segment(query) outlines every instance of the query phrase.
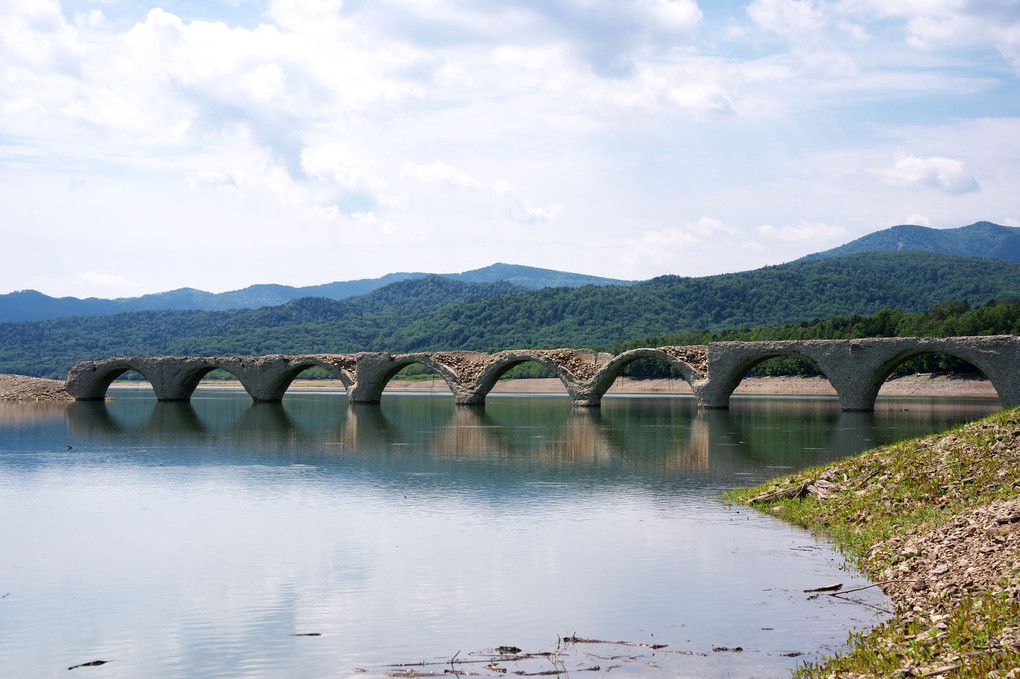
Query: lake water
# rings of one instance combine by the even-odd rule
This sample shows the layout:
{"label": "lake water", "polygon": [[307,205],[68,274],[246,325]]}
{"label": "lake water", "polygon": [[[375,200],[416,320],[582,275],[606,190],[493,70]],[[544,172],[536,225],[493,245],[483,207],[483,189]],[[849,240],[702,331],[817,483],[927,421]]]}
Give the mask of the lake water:
{"label": "lake water", "polygon": [[[149,392],[113,390],[111,403],[0,404],[0,674],[12,677],[367,677],[460,670],[489,677],[563,669],[573,676],[772,677],[842,646],[850,629],[874,625],[888,604],[875,588],[841,599],[802,592],[838,581],[849,587],[863,584],[822,541],[783,522],[724,502],[722,492],[888,442],[942,429],[998,409],[997,401],[880,399],[874,414],[842,414],[835,399],[734,397],[729,411],[698,411],[691,397],[606,397],[600,410],[574,411],[565,396],[494,396],[483,409],[456,407],[449,396],[386,394],[380,406],[349,406],[343,393],[290,393],[282,404],[252,404],[244,394],[199,389],[190,404],[157,403]],[[500,645],[543,655],[491,665]],[[622,644],[561,641],[572,636]]]}

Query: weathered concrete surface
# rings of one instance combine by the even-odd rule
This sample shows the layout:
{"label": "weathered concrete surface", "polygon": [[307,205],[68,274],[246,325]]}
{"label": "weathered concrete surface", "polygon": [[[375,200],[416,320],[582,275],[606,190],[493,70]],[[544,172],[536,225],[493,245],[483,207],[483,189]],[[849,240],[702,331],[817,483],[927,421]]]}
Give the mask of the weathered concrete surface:
{"label": "weathered concrete surface", "polygon": [[281,400],[287,388],[298,374],[309,367],[322,366],[349,387],[355,382],[353,371],[356,364],[356,356],[340,355],[312,355],[296,356],[268,355],[263,356],[207,357],[126,357],[77,362],[70,370],[65,389],[78,400],[103,399],[111,382],[128,370],[135,370],[149,380],[159,401],[185,401],[189,399],[203,377],[213,370],[220,368],[232,374],[256,402]]}
{"label": "weathered concrete surface", "polygon": [[592,383],[612,358],[610,354],[581,349],[553,349],[549,350],[509,350],[493,354],[484,366],[477,362],[469,374],[470,383],[465,384],[464,400],[457,403],[481,403],[502,376],[513,367],[531,361],[536,362],[554,371],[565,387],[573,405],[580,407],[597,406],[602,394],[595,395],[592,389]]}
{"label": "weathered concrete surface", "polygon": [[725,408],[735,387],[753,366],[771,357],[786,356],[806,360],[816,365],[832,384],[845,411],[872,411],[880,387],[897,366],[916,355],[943,351],[975,365],[991,380],[1005,408],[1020,405],[1020,336],[989,336],[985,337],[916,338],[713,343],[706,346],[671,346],[635,349],[616,355],[582,349],[512,350],[491,354],[463,351],[417,353],[394,355],[377,351],[353,354],[281,355],[217,357],[127,357],[78,362],[69,373],[65,389],[78,400],[103,399],[111,382],[127,370],[136,370],[150,381],[159,401],[187,401],[204,376],[218,367],[234,375],[256,403],[280,401],[296,376],[309,367],[320,366],[343,382],[351,403],[378,403],[386,384],[403,368],[417,362],[437,372],[447,383],[458,405],[480,405],[502,375],[518,364],[534,361],[552,369],[563,383],[575,407],[596,407],[623,369],[635,360],[652,358],[673,366],[691,386],[700,408]]}
{"label": "weathered concrete surface", "polygon": [[877,338],[846,340],[823,340],[756,342],[723,342],[708,344],[708,369],[706,378],[691,383],[700,407],[711,408],[727,407],[730,395],[743,377],[753,366],[769,358],[783,356],[806,360],[816,365],[832,384],[837,393],[843,411],[872,411],[880,387],[897,366],[914,356],[935,352],[944,352],[967,361],[982,371],[993,383],[1004,407],[1020,406],[1020,338],[1013,336],[980,336],[975,337],[925,338]]}

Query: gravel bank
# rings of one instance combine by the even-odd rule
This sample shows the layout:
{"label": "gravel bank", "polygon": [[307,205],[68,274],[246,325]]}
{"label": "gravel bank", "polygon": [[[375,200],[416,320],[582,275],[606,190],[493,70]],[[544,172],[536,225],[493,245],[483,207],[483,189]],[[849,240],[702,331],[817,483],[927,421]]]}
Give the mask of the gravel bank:
{"label": "gravel bank", "polygon": [[73,397],[64,390],[64,381],[9,374],[0,374],[0,401],[73,401]]}

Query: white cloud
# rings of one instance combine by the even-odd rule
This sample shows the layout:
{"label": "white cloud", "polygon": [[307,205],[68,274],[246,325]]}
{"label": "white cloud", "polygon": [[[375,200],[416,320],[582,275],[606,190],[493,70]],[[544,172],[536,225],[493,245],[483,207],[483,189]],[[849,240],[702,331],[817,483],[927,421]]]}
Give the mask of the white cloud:
{"label": "white cloud", "polygon": [[72,28],[65,23],[60,3],[48,0],[29,0],[25,2],[6,2],[0,5],[0,53],[7,65],[2,70],[46,68],[58,71],[69,68],[80,53],[81,47]]}
{"label": "white cloud", "polygon": [[691,257],[692,248],[700,249],[705,244],[716,246],[721,245],[733,232],[720,220],[708,217],[703,217],[696,221],[664,229],[642,232],[638,238],[624,238],[623,259],[631,266],[650,264],[660,270],[664,267],[671,267]]}
{"label": "white cloud", "polygon": [[[140,288],[139,284],[116,274],[90,271],[75,276],[77,283],[85,290],[93,292],[88,296],[127,296],[136,294]],[[88,294],[83,291],[83,295]]]}
{"label": "white cloud", "polygon": [[638,4],[648,15],[656,25],[666,27],[670,29],[686,31],[693,29],[700,21],[703,15],[695,0],[640,0]]}
{"label": "white cloud", "polygon": [[824,13],[812,0],[752,0],[746,9],[750,18],[762,29],[787,37],[797,37],[816,34],[828,23]]}
{"label": "white cloud", "polygon": [[933,226],[931,219],[924,215],[916,213],[911,213],[902,221],[896,223],[901,224],[910,224],[931,227]]}
{"label": "white cloud", "polygon": [[923,158],[910,155],[898,150],[893,166],[873,171],[892,185],[916,188],[924,187],[933,188],[952,193],[967,193],[981,189],[976,180],[969,172],[962,161],[944,157],[933,157]]}
{"label": "white cloud", "polygon": [[[919,0],[750,0],[745,13],[704,12],[694,0],[513,0],[471,4],[462,0],[271,0],[254,22],[192,21],[157,3],[60,5],[51,0],[0,3],[0,196],[15,233],[4,246],[26,263],[48,242],[72,242],[95,269],[136,281],[146,290],[202,283],[167,279],[180,271],[130,269],[131,253],[154,245],[160,233],[200,236],[210,247],[230,248],[231,262],[201,276],[247,276],[259,270],[315,283],[336,275],[335,260],[342,255],[352,277],[379,275],[395,267],[414,268],[423,251],[441,256],[456,243],[455,259],[472,268],[520,253],[522,262],[636,279],[669,269],[706,273],[790,260],[790,249],[840,237],[837,223],[854,236],[917,210],[946,226],[1011,213],[1020,174],[1017,120],[996,117],[1018,83],[1003,65],[1020,66],[1020,4]],[[0,288],[24,288],[28,266],[0,271]],[[306,242],[322,243],[322,263],[303,256]],[[207,287],[234,288],[255,280],[216,281]],[[88,284],[67,274],[64,291]],[[676,214],[714,216],[678,224]],[[911,149],[889,161],[888,148]]]}
{"label": "white cloud", "polygon": [[949,46],[963,47],[993,45],[1012,65],[1015,72],[1020,73],[1020,62],[1017,58],[1017,47],[1020,43],[1020,6],[1015,2],[968,2],[964,0],[843,0],[836,5],[843,12],[866,21],[872,21],[890,18],[902,19],[905,42],[914,48],[929,50]]}
{"label": "white cloud", "polygon": [[684,67],[641,64],[636,69],[632,77],[626,81],[608,82],[602,84],[604,88],[600,95],[606,101],[625,108],[678,109],[695,113],[730,113],[734,109],[730,94],[721,83],[721,74],[704,65],[700,71]]}
{"label": "white cloud", "polygon": [[768,224],[760,226],[757,230],[760,237],[771,240],[778,240],[786,242],[819,242],[826,243],[835,242],[846,238],[848,234],[847,230],[841,226],[818,223],[801,222],[795,225],[788,224],[778,227]]}
{"label": "white cloud", "polygon": [[331,182],[343,188],[382,190],[385,185],[383,181],[370,176],[360,161],[350,154],[343,143],[333,142],[318,146],[306,146],[301,153],[301,165],[308,174],[321,181]]}
{"label": "white cloud", "polygon": [[542,222],[550,223],[556,221],[563,212],[563,207],[558,204],[545,207],[532,206],[522,199],[508,182],[501,180],[484,182],[451,167],[440,161],[425,165],[405,163],[401,170],[401,177],[429,186],[442,187],[481,196],[492,208],[511,220],[531,223]]}
{"label": "white cloud", "polygon": [[842,19],[837,22],[838,29],[856,41],[860,42],[869,41],[872,37],[864,26],[851,20]]}

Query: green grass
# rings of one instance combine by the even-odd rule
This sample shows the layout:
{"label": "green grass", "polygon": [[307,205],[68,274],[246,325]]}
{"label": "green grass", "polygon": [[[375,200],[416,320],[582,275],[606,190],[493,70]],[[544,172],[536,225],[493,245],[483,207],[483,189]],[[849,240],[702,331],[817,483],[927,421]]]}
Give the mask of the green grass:
{"label": "green grass", "polygon": [[[764,511],[831,537],[850,563],[874,580],[889,579],[895,555],[882,544],[897,536],[915,535],[933,528],[970,509],[996,501],[1020,498],[1020,411],[1011,409],[944,433],[876,449],[825,467],[812,468],[756,487],[733,491],[728,498],[746,504],[759,495],[798,486],[823,474],[842,488],[828,499],[785,499],[755,505]],[[1020,665],[1020,646],[995,646],[1003,635],[1020,643],[1020,607],[1011,592],[982,592],[949,603],[941,611],[899,611],[897,616],[867,633],[851,635],[849,649],[818,664],[800,667],[797,677],[915,676],[986,677],[994,670],[1003,676]],[[1004,580],[1017,581],[1015,573],[1003,574]]]}
{"label": "green grass", "polygon": [[878,677],[913,676],[934,676],[939,669],[953,668],[937,676],[956,677],[986,677],[994,670],[1003,675],[1020,666],[1020,652],[1016,647],[1006,648],[991,641],[1015,632],[1020,610],[1020,605],[1014,599],[987,593],[963,600],[934,625],[920,620],[903,622],[895,618],[866,633],[851,633],[849,650],[821,662],[802,665],[794,674],[804,678],[869,676]]}

